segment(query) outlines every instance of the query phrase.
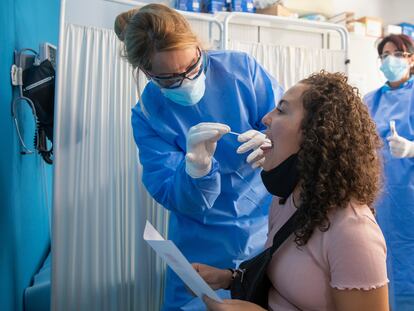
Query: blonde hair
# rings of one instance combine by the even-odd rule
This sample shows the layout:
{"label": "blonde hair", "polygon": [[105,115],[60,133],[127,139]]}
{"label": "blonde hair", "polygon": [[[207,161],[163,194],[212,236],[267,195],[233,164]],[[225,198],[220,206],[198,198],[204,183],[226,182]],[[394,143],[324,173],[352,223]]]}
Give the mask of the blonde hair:
{"label": "blonde hair", "polygon": [[[152,60],[155,53],[166,51],[186,49],[186,48],[200,46],[201,44],[198,38],[193,32],[188,22],[182,15],[166,6],[161,4],[149,4],[139,9],[134,9],[123,13],[117,16],[114,27],[115,32],[120,40],[124,42],[124,54],[129,62],[137,73],[136,76],[139,95],[141,91],[138,78],[139,70],[151,71],[152,67]],[[141,98],[138,98],[144,113],[145,111]]]}

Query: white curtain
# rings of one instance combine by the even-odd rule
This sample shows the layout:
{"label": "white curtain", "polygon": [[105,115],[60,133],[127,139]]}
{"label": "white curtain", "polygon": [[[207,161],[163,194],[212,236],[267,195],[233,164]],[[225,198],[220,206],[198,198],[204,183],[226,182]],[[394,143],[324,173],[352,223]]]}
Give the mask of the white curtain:
{"label": "white curtain", "polygon": [[318,72],[322,69],[332,72],[338,71],[345,72],[345,51],[321,49],[312,49],[304,47],[284,46],[279,46],[274,44],[234,41],[229,42],[229,49],[242,51],[246,52],[256,58],[270,74],[274,76],[278,81],[286,90],[302,79],[314,72]]}
{"label": "white curtain", "polygon": [[137,101],[136,84],[132,76],[130,66],[120,57],[121,45],[111,30],[71,25],[66,25],[60,46],[61,52],[58,67],[58,82],[56,108],[55,152],[52,251],[52,311],[78,310],[112,310],[116,311],[139,310],[159,310],[162,301],[164,265],[144,243],[141,235],[147,218],[165,235],[167,228],[167,218],[165,209],[157,205],[148,194],[141,182],[141,168],[138,163],[136,146],[133,140],[130,121],[132,107]]}

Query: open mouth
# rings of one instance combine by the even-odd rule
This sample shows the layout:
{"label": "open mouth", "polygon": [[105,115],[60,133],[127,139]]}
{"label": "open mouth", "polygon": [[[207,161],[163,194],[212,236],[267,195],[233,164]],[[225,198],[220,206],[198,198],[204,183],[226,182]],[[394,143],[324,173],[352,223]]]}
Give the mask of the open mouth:
{"label": "open mouth", "polygon": [[266,138],[265,142],[264,142],[260,148],[261,148],[261,150],[265,151],[269,150],[273,148],[273,142],[270,140],[272,139]]}

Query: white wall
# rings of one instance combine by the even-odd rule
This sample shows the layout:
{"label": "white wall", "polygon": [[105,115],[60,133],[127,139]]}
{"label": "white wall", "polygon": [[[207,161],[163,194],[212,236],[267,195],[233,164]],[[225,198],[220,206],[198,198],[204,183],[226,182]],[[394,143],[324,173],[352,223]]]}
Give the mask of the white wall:
{"label": "white wall", "polygon": [[393,24],[391,23],[397,24],[401,22],[408,22],[414,24],[414,0],[384,0],[386,3],[385,10],[383,16],[384,21],[388,23]]}
{"label": "white wall", "polygon": [[385,83],[385,79],[379,68],[380,65],[376,48],[377,44],[377,39],[372,37],[361,36],[350,34],[350,42],[349,57],[350,61],[349,70],[349,77],[350,83],[358,87],[362,95],[364,95],[373,90],[378,88]]}

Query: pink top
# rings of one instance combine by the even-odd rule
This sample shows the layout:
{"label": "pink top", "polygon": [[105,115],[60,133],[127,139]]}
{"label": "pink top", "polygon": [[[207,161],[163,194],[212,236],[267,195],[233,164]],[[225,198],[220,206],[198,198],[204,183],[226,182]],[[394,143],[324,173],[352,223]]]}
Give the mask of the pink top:
{"label": "pink top", "polygon": [[[329,214],[330,228],[325,232],[316,229],[306,245],[298,248],[294,241],[294,235],[290,236],[280,247],[274,255],[268,269],[268,274],[273,286],[269,292],[269,310],[279,311],[304,310],[336,310],[330,292],[331,287],[339,289],[361,289],[368,290],[383,286],[388,283],[386,268],[386,245],[383,235],[368,206],[350,203],[348,207]],[[274,197],[269,216],[269,233],[266,248],[272,244],[274,235],[296,210],[291,195],[283,206],[278,203],[279,199]]]}

